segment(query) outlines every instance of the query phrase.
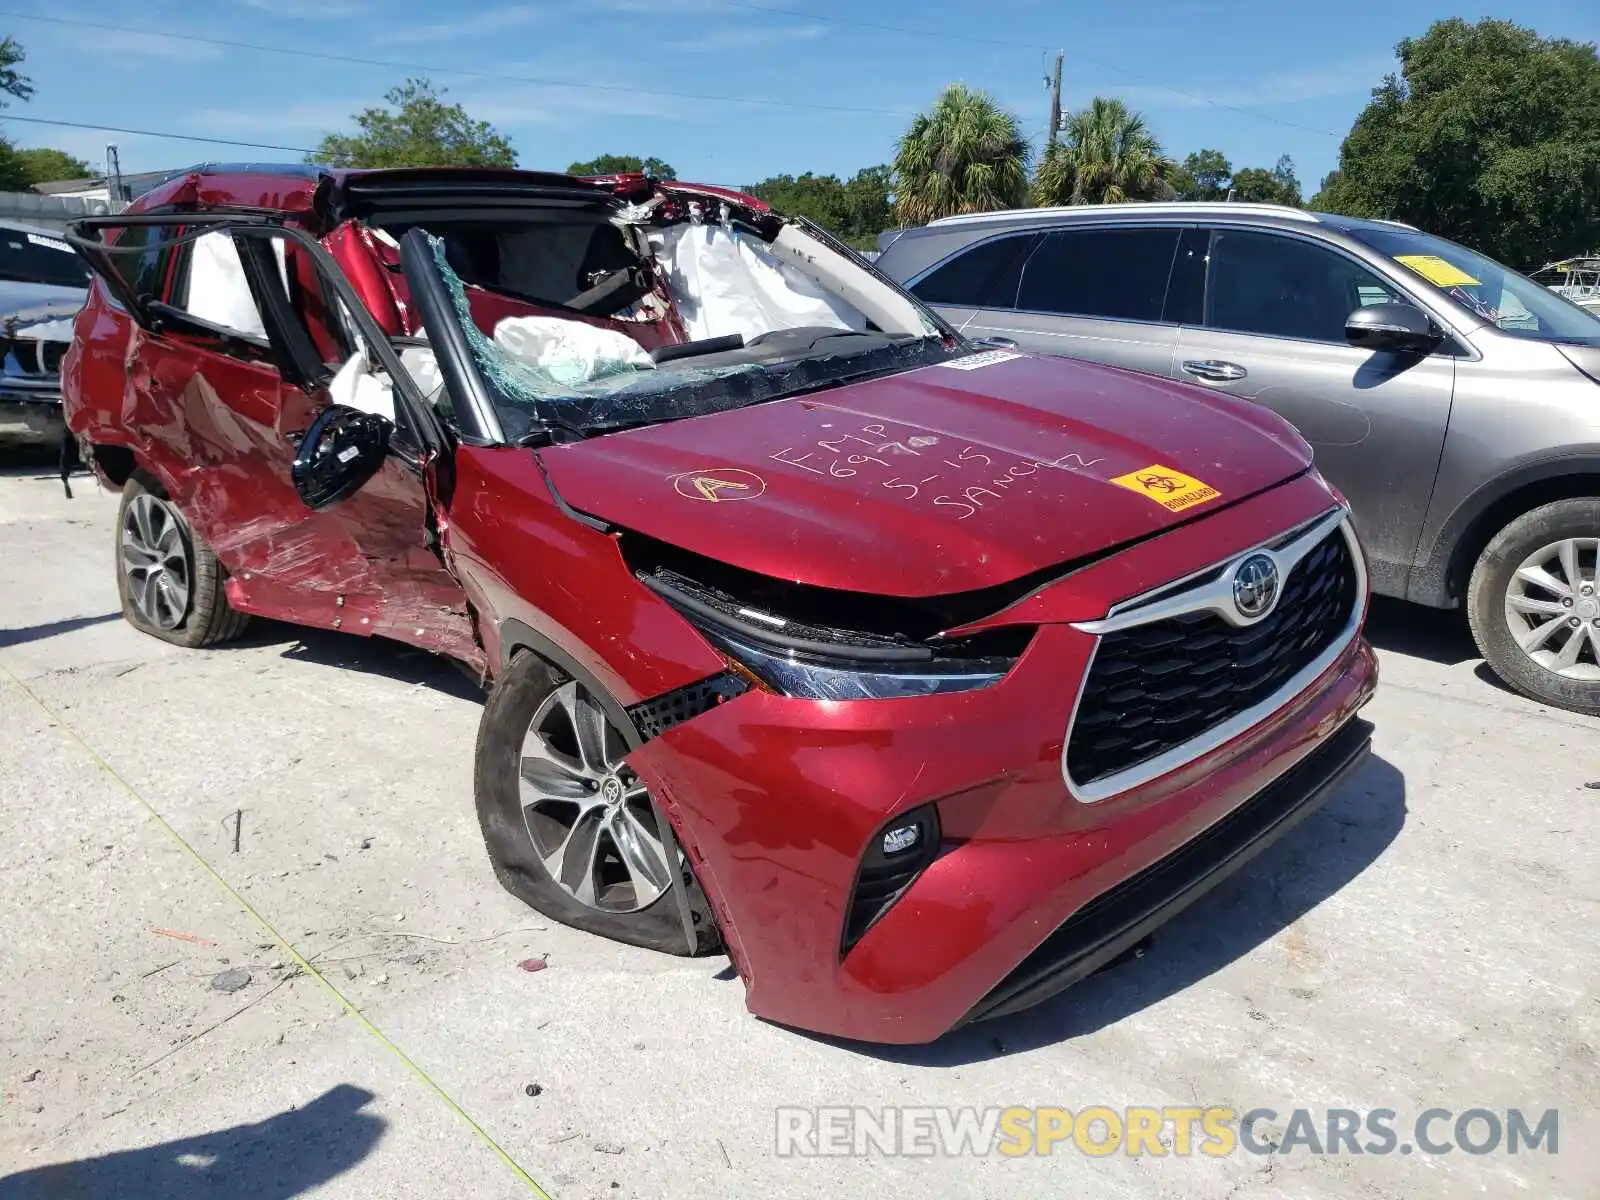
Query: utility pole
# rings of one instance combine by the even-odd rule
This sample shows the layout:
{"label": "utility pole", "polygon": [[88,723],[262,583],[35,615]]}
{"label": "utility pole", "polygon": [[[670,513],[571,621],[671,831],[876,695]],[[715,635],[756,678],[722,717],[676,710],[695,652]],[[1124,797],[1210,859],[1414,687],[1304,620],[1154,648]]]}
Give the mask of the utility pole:
{"label": "utility pole", "polygon": [[1051,89],[1050,113],[1047,140],[1047,152],[1055,147],[1061,126],[1061,100],[1063,55],[1059,53],[1055,56],[1053,77],[1046,77],[1046,83]]}

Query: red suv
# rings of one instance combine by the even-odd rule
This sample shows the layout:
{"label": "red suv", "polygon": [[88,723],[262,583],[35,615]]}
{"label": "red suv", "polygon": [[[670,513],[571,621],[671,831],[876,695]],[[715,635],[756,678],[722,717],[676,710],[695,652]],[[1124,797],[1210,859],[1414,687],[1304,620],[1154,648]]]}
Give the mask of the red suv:
{"label": "red suv", "polygon": [[406,642],[455,658],[492,686],[476,747],[476,802],[490,859],[504,887],[546,915],[592,932],[677,954],[727,950],[760,1017],[845,1037],[907,1044],[1039,1001],[1110,962],[1312,809],[1367,757],[1371,727],[1355,716],[1374,688],[1364,561],[1347,513],[1288,424],[1258,407],[1171,381],[969,343],[872,266],[817,228],[734,192],[625,176],[590,181],[533,172],[214,167],[171,181],[120,216],[82,222],[74,242],[98,274],[63,372],[68,421],[104,481],[122,490],[117,569],[126,618],[144,632],[189,647],[223,642],[255,615]]}

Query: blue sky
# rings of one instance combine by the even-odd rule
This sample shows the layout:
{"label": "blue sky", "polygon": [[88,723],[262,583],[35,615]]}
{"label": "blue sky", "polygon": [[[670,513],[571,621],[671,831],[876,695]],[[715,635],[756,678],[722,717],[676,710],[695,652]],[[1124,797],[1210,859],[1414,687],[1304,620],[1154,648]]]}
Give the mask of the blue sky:
{"label": "blue sky", "polygon": [[[1117,95],[1142,112],[1168,152],[1179,158],[1198,147],[1219,147],[1237,166],[1271,166],[1280,154],[1292,154],[1308,195],[1336,161],[1340,139],[1392,62],[1393,44],[1444,16],[1510,16],[1547,34],[1594,41],[1600,34],[1597,0],[1530,0],[1484,9],[1402,0],[1378,4],[1312,5],[1282,0],[1124,0],[667,0],[145,0],[137,6],[100,0],[0,0],[0,29],[21,41],[38,94],[0,116],[0,127],[18,145],[55,145],[101,165],[106,142],[118,144],[124,171],[171,168],[206,159],[283,159],[282,153],[6,121],[16,115],[311,147],[409,74],[424,74],[512,139],[523,166],[557,168],[602,152],[654,154],[672,163],[685,178],[740,186],[779,172],[841,173],[887,161],[910,116],[955,79],[985,89],[1020,115],[1027,133],[1041,144],[1047,118],[1046,51],[1066,50],[1065,104],[1079,107],[1095,94]],[[322,60],[172,39],[167,32],[408,64],[414,69]],[[22,15],[128,27],[135,32],[22,19]],[[912,35],[872,27],[900,26],[957,36]],[[681,100],[669,91],[726,98]]]}

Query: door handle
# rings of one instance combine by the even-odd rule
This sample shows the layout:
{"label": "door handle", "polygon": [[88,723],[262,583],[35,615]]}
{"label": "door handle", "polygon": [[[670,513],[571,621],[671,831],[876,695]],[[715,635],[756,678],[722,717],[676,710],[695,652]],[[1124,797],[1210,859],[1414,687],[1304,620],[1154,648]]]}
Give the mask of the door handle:
{"label": "door handle", "polygon": [[1188,360],[1181,363],[1181,368],[1185,373],[1198,378],[1215,382],[1231,382],[1245,378],[1248,373],[1244,367],[1235,363],[1216,360]]}

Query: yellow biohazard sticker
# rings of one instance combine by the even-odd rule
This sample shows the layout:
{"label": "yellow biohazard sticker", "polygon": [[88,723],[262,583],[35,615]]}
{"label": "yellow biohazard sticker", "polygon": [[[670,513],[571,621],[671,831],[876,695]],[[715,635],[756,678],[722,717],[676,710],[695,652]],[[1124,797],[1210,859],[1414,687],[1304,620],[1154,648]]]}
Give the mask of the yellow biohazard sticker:
{"label": "yellow biohazard sticker", "polygon": [[1219,498],[1221,493],[1213,487],[1173,469],[1159,464],[1154,465],[1111,479],[1112,483],[1145,496],[1171,511],[1176,512]]}
{"label": "yellow biohazard sticker", "polygon": [[1396,257],[1396,261],[1440,288],[1476,285],[1482,282],[1439,256],[1433,255],[1406,255]]}

